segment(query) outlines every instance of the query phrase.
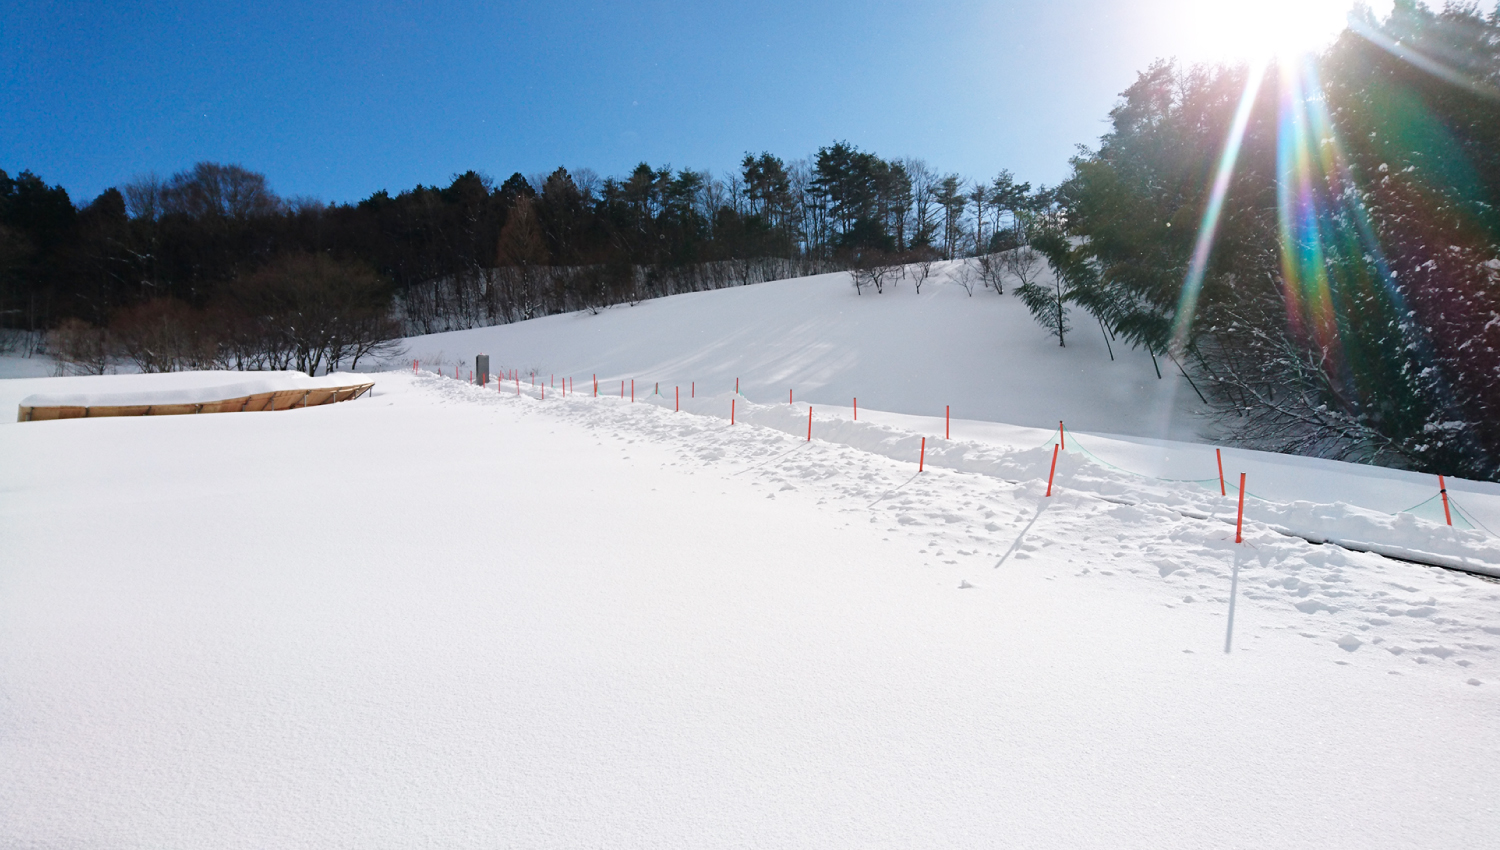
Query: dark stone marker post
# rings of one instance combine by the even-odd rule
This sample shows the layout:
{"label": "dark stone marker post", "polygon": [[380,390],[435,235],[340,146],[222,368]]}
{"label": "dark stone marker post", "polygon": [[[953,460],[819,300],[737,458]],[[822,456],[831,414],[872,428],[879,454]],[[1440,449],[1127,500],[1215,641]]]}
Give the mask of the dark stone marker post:
{"label": "dark stone marker post", "polygon": [[489,374],[489,356],[485,354],[476,355],[475,364],[476,377],[477,381],[480,386],[487,386]]}

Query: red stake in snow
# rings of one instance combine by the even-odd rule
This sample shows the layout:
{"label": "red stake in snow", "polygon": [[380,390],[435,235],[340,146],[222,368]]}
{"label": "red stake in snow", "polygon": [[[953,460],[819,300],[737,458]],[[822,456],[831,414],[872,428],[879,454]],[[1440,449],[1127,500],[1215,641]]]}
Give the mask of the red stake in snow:
{"label": "red stake in snow", "polygon": [[1439,475],[1440,492],[1442,499],[1447,525],[1452,526],[1451,514],[1449,507],[1449,502],[1444,477]]}
{"label": "red stake in snow", "polygon": [[690,391],[690,397],[695,399],[695,381],[691,382]]}
{"label": "red stake in snow", "polygon": [[1242,534],[1243,510],[1244,506],[1246,473],[1241,472],[1240,478],[1238,500],[1238,507],[1236,527],[1236,544],[1241,543],[1243,539]]}
{"label": "red stake in snow", "polygon": [[951,410],[950,406],[945,405],[945,440],[950,439],[951,429],[950,410]]}
{"label": "red stake in snow", "polygon": [[794,403],[793,402],[793,392],[790,388],[789,391],[789,405]]}
{"label": "red stake in snow", "polygon": [[853,397],[853,410],[854,420],[857,421],[857,397]]}
{"label": "red stake in snow", "polygon": [[634,398],[634,381],[632,378],[630,381],[630,399],[633,404]]}
{"label": "red stake in snow", "polygon": [[731,404],[731,425],[735,424],[735,411],[736,399],[732,399]]}
{"label": "red stake in snow", "polygon": [[1227,491],[1223,471],[1221,450],[1216,447],[1216,458],[1218,466],[1219,479],[1221,484],[1221,496],[1227,496]]}
{"label": "red stake in snow", "polygon": [[1060,447],[1064,450],[1066,449],[1065,440],[1065,432],[1063,423],[1061,420],[1059,423]]}
{"label": "red stake in snow", "polygon": [[811,405],[809,408],[807,438],[810,443],[811,436],[813,412]]}
{"label": "red stake in snow", "polygon": [[1048,484],[1046,493],[1046,497],[1050,497],[1052,489],[1057,459],[1060,446],[1057,444],[1054,445],[1054,453],[1049,474]]}
{"label": "red stake in snow", "polygon": [[680,413],[680,387],[674,386],[674,410]]}
{"label": "red stake in snow", "polygon": [[922,472],[925,464],[925,437],[923,437],[921,443],[919,458],[919,473]]}

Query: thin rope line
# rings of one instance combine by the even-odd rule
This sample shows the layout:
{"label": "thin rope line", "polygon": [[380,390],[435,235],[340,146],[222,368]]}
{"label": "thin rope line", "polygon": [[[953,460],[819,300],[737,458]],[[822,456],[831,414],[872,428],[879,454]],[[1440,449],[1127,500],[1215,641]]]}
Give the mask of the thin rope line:
{"label": "thin rope line", "polygon": [[1460,515],[1472,524],[1477,526],[1492,536],[1498,536],[1469,512],[1466,508],[1461,507],[1450,492],[1449,500],[1452,505],[1459,510]]}

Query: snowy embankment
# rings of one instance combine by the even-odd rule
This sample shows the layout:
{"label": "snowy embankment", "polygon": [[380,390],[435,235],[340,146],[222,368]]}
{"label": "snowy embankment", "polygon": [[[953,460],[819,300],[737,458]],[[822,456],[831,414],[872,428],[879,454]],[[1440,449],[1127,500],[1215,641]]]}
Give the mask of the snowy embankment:
{"label": "snowy embankment", "polygon": [[952,470],[988,448],[929,438],[926,472],[903,456],[914,431],[814,417],[814,441],[805,441],[805,407],[736,403],[737,424],[727,423],[727,396],[700,400],[704,414],[582,394],[497,392],[448,378],[379,374],[374,397],[328,407],[260,414],[65,421],[0,425],[0,718],[0,844],[17,846],[210,847],[526,846],[761,846],[1311,847],[1486,846],[1500,830],[1493,689],[1500,680],[1500,583],[1288,538],[1253,522],[1238,547],[1224,519],[1198,519],[1128,479],[1113,480],[1068,457],[1048,499],[1039,444],[985,460],[993,469]]}
{"label": "snowy embankment", "polygon": [[[1207,426],[1197,394],[1169,361],[1161,361],[1162,379],[1146,353],[1106,342],[1102,330],[1080,315],[1064,349],[1035,324],[1019,299],[980,289],[972,295],[948,280],[954,265],[941,265],[919,295],[909,282],[856,296],[847,274],[833,274],[660,299],[603,311],[555,316],[511,325],[411,338],[406,347],[424,368],[468,379],[476,353],[490,354],[493,370],[538,373],[542,382],[569,377],[588,390],[595,375],[608,395],[626,394],[632,380],[643,399],[660,387],[666,396],[716,396],[737,386],[745,399],[767,404],[792,397],[799,405],[768,405],[762,423],[796,434],[805,427],[806,403],[834,421],[818,434],[863,449],[915,461],[922,435],[945,434],[944,407],[956,417],[952,443],[929,443],[929,462],[959,470],[1020,479],[1049,463],[1058,421],[1080,435],[1060,468],[1080,486],[1110,497],[1128,492],[1186,515],[1235,519],[1220,497],[1219,459],[1201,435]],[[1247,516],[1290,534],[1500,576],[1500,541],[1483,529],[1500,529],[1500,484],[1449,479],[1453,528],[1447,527],[1436,476],[1259,452],[1225,450],[1223,491],[1235,496],[1240,472],[1247,473]],[[728,417],[728,401],[693,407]],[[1041,447],[1030,455],[1016,454],[1016,447]],[[862,421],[852,424],[857,397]]]}

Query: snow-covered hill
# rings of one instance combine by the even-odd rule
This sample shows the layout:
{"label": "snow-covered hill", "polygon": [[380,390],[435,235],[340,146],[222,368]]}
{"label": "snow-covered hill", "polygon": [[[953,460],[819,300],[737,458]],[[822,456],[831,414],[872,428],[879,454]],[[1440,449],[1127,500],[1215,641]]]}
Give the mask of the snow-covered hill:
{"label": "snow-covered hill", "polygon": [[419,337],[408,340],[411,355],[433,370],[466,373],[476,354],[487,353],[499,366],[585,379],[596,373],[606,383],[632,378],[650,384],[697,386],[712,394],[739,385],[744,396],[757,401],[783,400],[792,389],[796,399],[822,405],[850,405],[853,397],[870,409],[918,415],[941,415],[946,404],[957,417],[1047,428],[1062,420],[1081,430],[1149,437],[1194,438],[1205,424],[1193,415],[1202,405],[1171,362],[1162,362],[1160,380],[1148,354],[1113,343],[1114,361],[1100,326],[1080,313],[1063,349],[1034,322],[1018,298],[977,287],[972,296],[951,280],[953,264],[941,264],[918,294],[910,281],[857,295],[845,272],[644,301],[636,305],[547,317],[517,324]]}
{"label": "snow-covered hill", "polygon": [[[1500,582],[1357,550],[1360,546],[1483,570],[1500,567],[1500,543],[1482,530],[1446,526],[1428,476],[1241,451],[1224,452],[1229,495],[1220,495],[1214,447],[1148,436],[1194,425],[1175,390],[1144,361],[1079,343],[1059,352],[1010,297],[941,289],[856,296],[835,276],[641,303],[634,307],[409,341],[429,368],[489,353],[500,367],[535,367],[543,377],[483,387],[407,367],[375,375],[375,393],[352,403],[278,412],[0,424],[0,846],[223,847],[591,846],[1482,847],[1500,833],[1493,689],[1500,684]],[[0,380],[3,410],[27,395],[176,391],[234,383],[235,375],[201,373]],[[1450,481],[1460,522],[1500,516],[1494,486]],[[1249,473],[1245,542],[1234,542],[1236,472]],[[967,353],[994,328],[993,363]],[[343,377],[256,376],[297,385]]]}
{"label": "snow-covered hill", "polygon": [[[914,457],[919,434],[946,434],[945,409],[956,421],[957,448],[933,447],[936,462],[973,470],[979,444],[1000,451],[1046,443],[1059,422],[1084,435],[1072,448],[1093,453],[1092,470],[1137,473],[1133,488],[1150,487],[1169,503],[1185,498],[1199,514],[1214,510],[1203,498],[1218,495],[1219,458],[1210,446],[1211,428],[1195,390],[1168,360],[1154,365],[1149,353],[1106,342],[1102,329],[1078,318],[1064,348],[1036,324],[1018,298],[977,287],[972,295],[952,280],[958,264],[941,264],[919,294],[910,281],[857,295],[848,274],[832,274],[653,300],[603,311],[554,316],[510,325],[408,339],[409,355],[428,370],[469,379],[476,354],[490,354],[493,371],[517,370],[547,383],[569,378],[589,391],[596,375],[605,393],[627,395],[632,382],[643,399],[656,390],[714,397],[737,386],[747,401],[810,403],[825,415],[853,419],[856,397],[866,423],[886,423],[912,435],[901,450]],[[1455,526],[1472,534],[1425,527],[1413,518],[1445,522],[1435,476],[1235,449],[1225,455],[1226,490],[1233,495],[1239,472],[1248,473],[1251,515],[1313,539],[1345,541],[1435,563],[1473,566],[1500,575],[1500,541],[1478,528],[1500,529],[1500,485],[1450,480]],[[865,434],[847,438],[866,450],[882,439]],[[1036,435],[1004,426],[1043,428]]]}

